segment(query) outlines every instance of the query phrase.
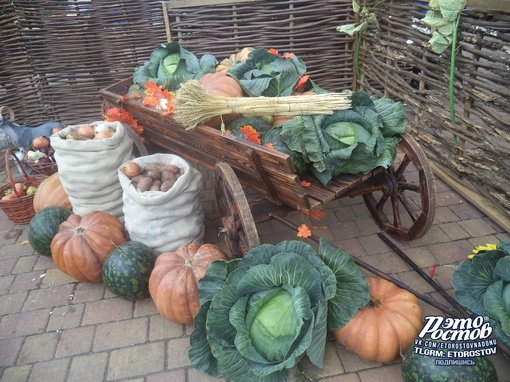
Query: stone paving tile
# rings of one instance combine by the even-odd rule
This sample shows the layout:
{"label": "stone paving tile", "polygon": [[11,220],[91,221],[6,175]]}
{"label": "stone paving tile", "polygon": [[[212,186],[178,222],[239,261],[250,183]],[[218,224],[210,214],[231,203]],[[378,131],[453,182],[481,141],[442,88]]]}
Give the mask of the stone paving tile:
{"label": "stone paving tile", "polygon": [[73,299],[73,302],[77,303],[93,301],[100,300],[104,296],[105,290],[105,285],[101,283],[92,283],[82,282],[77,285],[76,288]]}
{"label": "stone paving tile", "polygon": [[59,359],[46,362],[36,363],[33,368],[30,377],[29,382],[65,382],[69,363],[69,359]]}
{"label": "stone paving tile", "polygon": [[84,304],[73,304],[71,305],[63,306],[54,308],[51,312],[51,316],[47,327],[47,331],[54,331],[78,327],[81,323],[83,313],[85,306]]}
{"label": "stone paving tile", "polygon": [[24,339],[23,337],[12,338],[0,339],[0,367],[4,367],[16,365],[15,364]]}
{"label": "stone paving tile", "polygon": [[361,382],[371,382],[384,380],[385,381],[402,382],[403,380],[401,374],[401,368],[400,364],[393,364],[395,365],[382,366],[375,369],[365,370],[359,373],[360,378]]}
{"label": "stone paving tile", "polygon": [[112,298],[96,301],[86,303],[85,309],[83,317],[82,325],[87,325],[96,324],[132,318],[133,312],[133,302],[118,298]]}
{"label": "stone paving tile", "polygon": [[33,365],[25,365],[23,366],[16,366],[5,369],[0,378],[0,382],[19,382],[28,381]]}
{"label": "stone paving tile", "polygon": [[48,361],[54,358],[55,353],[60,335],[59,333],[45,333],[41,334],[27,336],[20,352],[17,363],[21,365],[24,364],[35,363],[43,361]]}
{"label": "stone paving tile", "polygon": [[55,356],[57,358],[67,358],[75,355],[87,353],[91,351],[96,331],[96,326],[86,326],[77,328],[63,330],[57,348]]}
{"label": "stone paving tile", "polygon": [[148,327],[148,318],[145,317],[108,323],[97,325],[96,331],[94,339],[93,350],[95,352],[131,346],[144,343],[147,339]]}
{"label": "stone paving tile", "polygon": [[69,304],[70,300],[74,292],[74,284],[68,284],[49,288],[39,289],[30,291],[23,307],[23,311],[34,310],[43,308],[60,306]]}
{"label": "stone paving tile", "polygon": [[91,382],[106,381],[105,376],[109,355],[105,352],[100,353],[96,353],[73,357],[71,363],[67,380],[66,382]]}
{"label": "stone paving tile", "polygon": [[178,338],[183,336],[184,332],[184,326],[176,323],[171,322],[167,320],[158,314],[150,317],[150,321],[149,338],[150,341],[161,340],[170,338]]}
{"label": "stone paving tile", "polygon": [[35,262],[37,261],[37,257],[32,255],[30,256],[23,256],[18,259],[16,263],[15,267],[12,271],[12,274],[16,274],[29,272],[33,270],[34,268]]}
{"label": "stone paving tile", "polygon": [[[165,372],[149,375],[147,378],[147,382],[170,382],[168,381],[177,382],[186,382],[186,370],[182,369],[178,369],[180,370],[176,370]],[[191,379],[189,381],[198,382],[196,379]]]}
{"label": "stone paving tile", "polygon": [[9,291],[16,278],[16,276],[12,275],[8,275],[0,277],[0,295],[4,295],[8,294]]}
{"label": "stone paving tile", "polygon": [[188,357],[189,339],[188,337],[182,338],[172,339],[168,341],[167,352],[167,365],[168,369],[172,369],[184,367],[192,365]]}
{"label": "stone paving tile", "polygon": [[9,258],[11,259],[0,260],[0,276],[5,276],[12,275],[10,274],[15,272],[13,271],[16,266],[18,261],[14,258]]}
{"label": "stone paving tile", "polygon": [[45,271],[37,270],[39,271],[35,271],[27,273],[22,273],[16,276],[13,282],[9,292],[12,293],[20,292],[34,289],[38,288],[41,284],[45,274]]}
{"label": "stone paving tile", "polygon": [[77,281],[65,274],[57,268],[52,269],[46,269],[44,276],[41,286],[42,288],[51,287],[59,285],[64,285],[74,283]]}
{"label": "stone paving tile", "polygon": [[4,316],[0,323],[0,338],[9,338],[44,333],[49,320],[51,309],[49,308],[17,313]]}
{"label": "stone paving tile", "polygon": [[25,300],[29,292],[21,292],[21,293],[2,295],[0,297],[0,317],[7,314],[11,314],[20,312],[23,306]]}
{"label": "stone paving tile", "polygon": [[152,343],[134,346],[127,348],[115,350],[111,352],[109,365],[107,373],[107,380],[112,381],[124,378],[129,378],[163,371],[165,364],[165,345],[163,341],[158,341]]}

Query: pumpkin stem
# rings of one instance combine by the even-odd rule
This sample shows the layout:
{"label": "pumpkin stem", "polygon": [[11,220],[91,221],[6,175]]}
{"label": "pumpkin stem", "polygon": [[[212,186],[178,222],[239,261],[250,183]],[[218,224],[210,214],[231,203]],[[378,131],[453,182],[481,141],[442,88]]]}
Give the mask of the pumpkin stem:
{"label": "pumpkin stem", "polygon": [[371,296],[370,300],[367,305],[374,308],[378,308],[382,305],[379,299],[375,298],[376,297]]}
{"label": "pumpkin stem", "polygon": [[78,235],[82,234],[86,229],[83,227],[80,226],[75,229],[75,234]]}

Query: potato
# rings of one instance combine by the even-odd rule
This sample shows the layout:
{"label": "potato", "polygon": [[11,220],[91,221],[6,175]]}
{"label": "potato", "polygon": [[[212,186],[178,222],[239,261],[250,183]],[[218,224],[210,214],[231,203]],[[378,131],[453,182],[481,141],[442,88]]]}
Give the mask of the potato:
{"label": "potato", "polygon": [[174,180],[166,180],[161,184],[160,191],[165,192],[169,191],[173,186],[175,182]]}
{"label": "potato", "polygon": [[149,163],[144,166],[146,171],[151,171],[155,170],[156,171],[160,171],[159,166],[160,168],[160,165],[155,163]]}
{"label": "potato", "polygon": [[142,192],[148,191],[150,188],[153,182],[153,179],[147,176],[146,176],[140,180],[137,185],[138,190]]}
{"label": "potato", "polygon": [[137,183],[146,176],[142,173],[142,174],[136,176],[132,178],[131,179],[132,183]]}
{"label": "potato", "polygon": [[162,172],[171,172],[175,174],[180,173],[181,171],[181,169],[174,165],[170,164],[168,165],[163,165],[159,167],[159,170]]}
{"label": "potato", "polygon": [[175,174],[171,172],[167,171],[161,173],[161,181],[164,182],[168,180],[173,180],[174,182],[176,178],[177,178]]}
{"label": "potato", "polygon": [[159,171],[155,170],[150,170],[146,172],[146,175],[154,180],[157,180],[161,179],[161,173]]}
{"label": "potato", "polygon": [[158,180],[154,180],[150,188],[149,187],[149,191],[160,191],[161,184],[162,184],[161,180],[157,179]]}

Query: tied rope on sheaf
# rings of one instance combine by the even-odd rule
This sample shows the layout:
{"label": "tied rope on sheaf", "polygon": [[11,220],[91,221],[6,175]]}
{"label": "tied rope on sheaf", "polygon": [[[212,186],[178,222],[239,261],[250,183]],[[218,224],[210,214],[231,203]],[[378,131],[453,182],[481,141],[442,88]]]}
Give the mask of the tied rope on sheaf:
{"label": "tied rope on sheaf", "polygon": [[344,110],[351,107],[351,101],[347,95],[339,93],[333,93],[310,95],[274,97],[224,97],[207,93],[198,81],[192,80],[182,84],[177,92],[174,101],[174,116],[177,122],[184,126],[188,130],[216,116],[234,113],[238,114],[255,116],[274,115],[315,115],[332,114],[336,110]]}

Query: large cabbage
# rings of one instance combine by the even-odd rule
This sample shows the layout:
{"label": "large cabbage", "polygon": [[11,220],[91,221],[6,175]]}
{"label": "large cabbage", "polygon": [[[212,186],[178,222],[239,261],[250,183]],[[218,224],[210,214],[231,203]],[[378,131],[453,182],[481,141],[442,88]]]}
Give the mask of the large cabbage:
{"label": "large cabbage", "polygon": [[499,242],[495,250],[485,251],[478,254],[471,260],[461,262],[454,271],[452,279],[456,299],[469,311],[480,316],[488,317],[491,324],[494,329],[494,334],[505,346],[510,347],[510,242]]}
{"label": "large cabbage", "polygon": [[151,81],[170,91],[176,91],[182,83],[192,79],[199,79],[208,73],[214,73],[217,62],[216,58],[209,54],[203,55],[200,60],[191,52],[187,50],[175,42],[164,44],[154,50],[151,54],[149,61],[145,62],[143,66],[135,69],[133,77],[133,82],[141,87],[146,83]]}
{"label": "large cabbage", "polygon": [[216,377],[222,376],[231,381],[275,382],[286,381],[288,371],[306,354],[315,366],[322,367],[327,331],[337,329],[347,323],[361,307],[365,306],[369,300],[368,285],[362,271],[354,262],[349,254],[331,246],[325,240],[321,240],[317,254],[310,245],[299,241],[285,241],[276,245],[264,244],[253,249],[243,258],[226,262],[219,259],[210,265],[205,276],[199,282],[199,293],[201,305],[195,318],[189,353],[190,360],[196,368]]}
{"label": "large cabbage", "polygon": [[334,111],[333,115],[298,116],[282,124],[282,138],[291,150],[302,154],[304,160],[312,165],[312,172],[323,184],[327,185],[333,176],[346,173],[363,173],[368,172],[379,166],[388,167],[393,163],[399,139],[398,135],[405,133],[405,113],[401,102],[394,102],[388,98],[372,99],[367,93],[357,92],[351,94],[352,109]]}

